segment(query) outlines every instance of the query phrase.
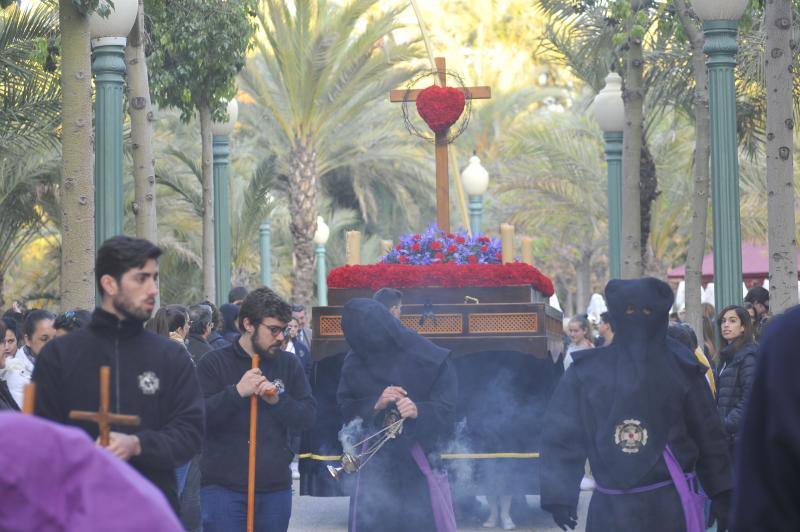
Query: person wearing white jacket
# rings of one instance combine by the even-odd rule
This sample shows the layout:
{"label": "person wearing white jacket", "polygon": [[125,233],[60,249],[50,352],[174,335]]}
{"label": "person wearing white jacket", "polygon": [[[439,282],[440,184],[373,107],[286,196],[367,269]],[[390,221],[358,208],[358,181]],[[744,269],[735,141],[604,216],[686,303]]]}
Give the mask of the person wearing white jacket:
{"label": "person wearing white jacket", "polygon": [[16,402],[22,409],[24,386],[30,382],[34,367],[36,358],[46,343],[56,336],[53,326],[55,317],[52,313],[44,310],[34,310],[27,315],[23,324],[24,345],[18,349],[14,357],[6,361],[5,379],[8,385],[9,391]]}

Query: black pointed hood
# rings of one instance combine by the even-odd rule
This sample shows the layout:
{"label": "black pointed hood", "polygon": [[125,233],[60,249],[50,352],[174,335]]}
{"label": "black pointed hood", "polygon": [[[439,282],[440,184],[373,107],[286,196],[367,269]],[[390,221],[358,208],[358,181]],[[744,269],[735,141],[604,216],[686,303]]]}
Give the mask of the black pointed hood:
{"label": "black pointed hood", "polygon": [[353,354],[361,359],[370,372],[379,380],[393,384],[402,384],[410,392],[409,387],[418,388],[421,392],[426,391],[426,386],[431,385],[438,374],[439,368],[449,355],[449,351],[439,347],[417,333],[405,327],[380,303],[371,299],[357,298],[349,301],[345,304],[342,315],[342,329]]}

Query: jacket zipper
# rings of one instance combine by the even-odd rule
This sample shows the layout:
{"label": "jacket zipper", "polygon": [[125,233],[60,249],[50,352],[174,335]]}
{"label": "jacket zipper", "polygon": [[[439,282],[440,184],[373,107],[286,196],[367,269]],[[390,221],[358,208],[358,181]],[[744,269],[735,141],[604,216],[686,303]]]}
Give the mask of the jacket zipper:
{"label": "jacket zipper", "polygon": [[119,352],[118,348],[119,344],[119,336],[121,332],[121,323],[118,322],[117,327],[117,333],[115,336],[114,354],[116,370],[115,372],[116,394],[116,412],[118,413],[122,412],[120,404],[120,371]]}

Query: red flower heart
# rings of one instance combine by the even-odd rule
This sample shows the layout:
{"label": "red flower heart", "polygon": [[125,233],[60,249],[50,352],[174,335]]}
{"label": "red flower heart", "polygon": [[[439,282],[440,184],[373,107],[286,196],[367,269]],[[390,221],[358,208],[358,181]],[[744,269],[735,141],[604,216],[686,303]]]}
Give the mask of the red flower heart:
{"label": "red flower heart", "polygon": [[436,133],[443,133],[460,118],[465,106],[465,96],[463,92],[457,89],[449,87],[441,87],[434,85],[422,90],[417,96],[416,105],[418,112],[430,129]]}

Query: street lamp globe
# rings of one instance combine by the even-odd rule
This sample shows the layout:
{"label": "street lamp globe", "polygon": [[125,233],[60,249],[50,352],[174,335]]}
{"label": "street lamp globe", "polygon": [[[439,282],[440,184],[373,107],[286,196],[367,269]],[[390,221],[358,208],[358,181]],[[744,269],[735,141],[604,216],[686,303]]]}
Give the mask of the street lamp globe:
{"label": "street lamp globe", "polygon": [[313,241],[318,245],[324,246],[327,242],[329,238],[330,234],[330,230],[329,226],[325,223],[322,216],[317,216],[317,228],[313,237]]}
{"label": "street lamp globe", "polygon": [[100,0],[98,8],[102,10],[105,8],[109,9],[109,13],[107,17],[101,16],[97,11],[93,11],[89,17],[89,23],[90,35],[92,40],[103,38],[127,38],[133,26],[138,10],[138,0],[113,0],[113,6],[106,0]]}
{"label": "street lamp globe", "polygon": [[489,175],[486,169],[481,165],[480,158],[473,154],[469,163],[462,172],[461,176],[464,189],[469,196],[481,196],[486,192],[489,182]]}
{"label": "street lamp globe", "polygon": [[734,21],[739,20],[744,13],[749,0],[691,0],[692,7],[699,18],[704,21],[729,20]]}
{"label": "street lamp globe", "polygon": [[605,79],[606,85],[596,96],[593,103],[593,110],[595,119],[603,132],[622,132],[624,129],[624,103],[622,97],[622,78],[615,72],[610,72]]}
{"label": "street lamp globe", "polygon": [[225,135],[230,135],[238,118],[238,103],[234,98],[227,102],[227,107],[226,111],[229,118],[223,122],[212,122],[212,135],[218,136]]}

